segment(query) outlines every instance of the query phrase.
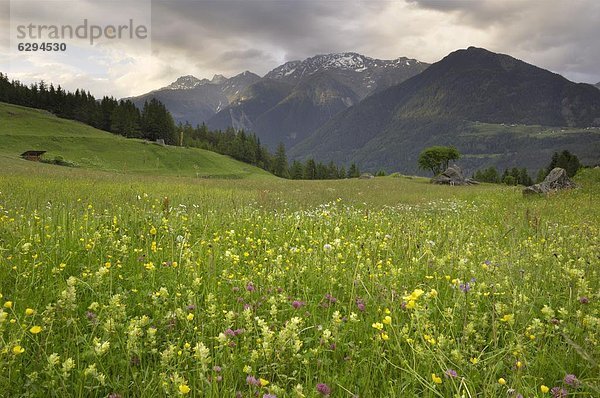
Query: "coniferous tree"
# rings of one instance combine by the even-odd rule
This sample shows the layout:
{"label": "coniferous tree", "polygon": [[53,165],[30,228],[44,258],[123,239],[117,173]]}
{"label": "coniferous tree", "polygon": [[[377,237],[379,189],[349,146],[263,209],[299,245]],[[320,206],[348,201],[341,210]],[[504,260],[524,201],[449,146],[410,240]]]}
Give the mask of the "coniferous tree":
{"label": "coniferous tree", "polygon": [[290,178],[298,180],[303,178],[304,176],[304,168],[302,164],[302,163],[297,160],[294,160],[290,168]]}
{"label": "coniferous tree", "polygon": [[357,165],[353,162],[350,167],[348,171],[348,177],[351,178],[356,178],[360,176],[360,171]]}
{"label": "coniferous tree", "polygon": [[172,117],[163,104],[154,98],[144,104],[141,116],[142,137],[151,140],[164,139],[165,143],[172,145],[176,144],[177,141],[175,129],[175,124]]}
{"label": "coniferous tree", "polygon": [[315,161],[312,159],[308,159],[304,167],[304,179],[311,180],[313,180],[317,178],[317,167]]}
{"label": "coniferous tree", "polygon": [[316,166],[316,179],[321,180],[327,179],[328,177],[328,168],[322,162],[318,162]]}
{"label": "coniferous tree", "polygon": [[565,169],[569,177],[573,177],[582,166],[577,156],[571,153],[567,150],[565,150],[560,153],[556,152],[553,155],[550,163],[547,169],[546,176],[554,168],[559,167]]}
{"label": "coniferous tree", "polygon": [[288,163],[286,154],[285,147],[281,142],[277,148],[273,161],[273,173],[278,176],[285,178],[289,178]]}
{"label": "coniferous tree", "polygon": [[114,133],[127,137],[134,138],[138,138],[142,137],[141,122],[141,116],[139,111],[132,101],[127,100],[125,101],[121,100],[117,106],[113,110],[110,117],[110,130]]}
{"label": "coniferous tree", "polygon": [[533,184],[533,182],[531,178],[528,173],[526,168],[522,168],[519,170],[519,174],[518,183],[522,185],[529,186]]}

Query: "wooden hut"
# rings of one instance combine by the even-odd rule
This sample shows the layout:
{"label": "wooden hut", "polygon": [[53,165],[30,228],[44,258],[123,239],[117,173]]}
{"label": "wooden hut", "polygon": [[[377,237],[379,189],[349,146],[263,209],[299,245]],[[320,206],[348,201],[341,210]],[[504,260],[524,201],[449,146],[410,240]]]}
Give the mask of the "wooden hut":
{"label": "wooden hut", "polygon": [[29,150],[30,151],[26,151],[20,155],[23,159],[31,161],[38,161],[38,163],[41,159],[41,156],[47,151],[43,151]]}

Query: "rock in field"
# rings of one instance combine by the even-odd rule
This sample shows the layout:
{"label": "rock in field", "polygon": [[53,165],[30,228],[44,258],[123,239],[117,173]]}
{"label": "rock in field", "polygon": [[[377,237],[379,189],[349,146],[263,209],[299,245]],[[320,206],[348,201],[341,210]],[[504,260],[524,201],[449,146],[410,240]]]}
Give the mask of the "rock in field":
{"label": "rock in field", "polygon": [[523,191],[523,195],[532,194],[543,194],[548,193],[554,191],[576,187],[576,184],[572,182],[569,178],[565,169],[556,167],[552,170],[544,180],[543,182],[526,187]]}
{"label": "rock in field", "polygon": [[435,177],[430,181],[435,184],[458,185],[475,185],[479,183],[469,178],[463,177],[461,169],[456,165],[448,167],[443,173]]}

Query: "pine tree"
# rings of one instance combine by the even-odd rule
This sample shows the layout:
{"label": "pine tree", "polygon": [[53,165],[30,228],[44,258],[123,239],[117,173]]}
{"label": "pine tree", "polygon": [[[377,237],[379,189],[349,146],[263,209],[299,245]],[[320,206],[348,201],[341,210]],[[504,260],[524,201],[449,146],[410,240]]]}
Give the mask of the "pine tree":
{"label": "pine tree", "polygon": [[533,182],[531,178],[528,173],[526,168],[520,168],[519,173],[518,184],[529,186],[533,184]]}
{"label": "pine tree", "polygon": [[324,180],[328,178],[328,168],[321,162],[319,162],[316,166],[316,179],[320,180]]}
{"label": "pine tree", "polygon": [[577,156],[572,154],[567,150],[565,150],[560,153],[556,152],[553,155],[550,163],[547,169],[548,174],[553,168],[558,167],[565,169],[569,177],[573,177],[582,166]]}
{"label": "pine tree", "polygon": [[285,178],[289,178],[288,163],[286,154],[285,147],[281,142],[277,148],[274,158],[273,163],[273,173],[278,176]]}
{"label": "pine tree", "polygon": [[360,171],[357,165],[353,162],[351,165],[349,170],[348,171],[348,177],[351,178],[356,178],[360,176]]}
{"label": "pine tree", "polygon": [[173,145],[177,143],[177,140],[174,120],[163,104],[153,97],[150,102],[146,101],[143,108],[141,116],[142,137],[151,140],[164,139],[167,144]]}
{"label": "pine tree", "polygon": [[304,179],[311,180],[312,180],[316,179],[317,175],[317,167],[315,161],[312,159],[308,159],[304,167]]}
{"label": "pine tree", "polygon": [[290,168],[290,178],[293,179],[298,180],[303,178],[304,176],[304,168],[302,164],[302,163],[297,160],[294,160]]}

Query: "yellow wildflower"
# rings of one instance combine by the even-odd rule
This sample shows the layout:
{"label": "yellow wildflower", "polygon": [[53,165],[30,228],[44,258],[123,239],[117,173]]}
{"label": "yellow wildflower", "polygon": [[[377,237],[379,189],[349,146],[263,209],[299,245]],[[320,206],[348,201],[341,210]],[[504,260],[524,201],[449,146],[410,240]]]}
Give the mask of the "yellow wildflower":
{"label": "yellow wildflower", "polygon": [[261,386],[263,387],[268,385],[269,383],[269,381],[265,379],[261,378],[259,380]]}
{"label": "yellow wildflower", "polygon": [[35,314],[35,310],[31,309],[32,308],[27,308],[25,311],[25,315],[30,316]]}
{"label": "yellow wildflower", "polygon": [[498,382],[500,385],[504,385],[506,384],[506,380],[504,378],[500,378],[499,377]]}
{"label": "yellow wildflower", "polygon": [[184,395],[189,393],[191,390],[189,386],[185,384],[181,384],[179,387],[179,392]]}
{"label": "yellow wildflower", "polygon": [[187,320],[192,321],[194,319],[194,315],[193,313],[189,313],[187,316]]}
{"label": "yellow wildflower", "polygon": [[389,335],[387,333],[383,332],[382,331],[381,336],[382,340],[387,341],[389,340]]}
{"label": "yellow wildflower", "polygon": [[385,317],[382,322],[383,322],[383,324],[391,325],[392,321],[392,318],[389,316],[385,316]]}
{"label": "yellow wildflower", "polygon": [[514,314],[505,314],[500,320],[503,322],[511,324],[515,323],[514,322]]}
{"label": "yellow wildflower", "polygon": [[13,354],[17,355],[22,354],[25,350],[22,346],[18,345],[15,345],[12,350]]}
{"label": "yellow wildflower", "polygon": [[521,361],[517,361],[516,363],[516,367],[517,369],[521,369],[523,365]]}
{"label": "yellow wildflower", "polygon": [[546,385],[541,385],[540,388],[541,392],[544,393],[548,393],[549,391],[549,387],[545,386]]}
{"label": "yellow wildflower", "polygon": [[33,334],[37,334],[41,332],[42,331],[42,327],[37,325],[32,327],[31,327],[29,331]]}
{"label": "yellow wildflower", "polygon": [[13,302],[11,301],[7,301],[4,303],[4,307],[8,309],[11,309],[13,306]]}
{"label": "yellow wildflower", "polygon": [[434,383],[439,384],[443,383],[442,382],[442,381],[441,377],[438,376],[434,373],[432,373],[431,377]]}
{"label": "yellow wildflower", "polygon": [[415,301],[425,292],[421,289],[415,289],[410,295],[404,296],[404,300],[410,300]]}
{"label": "yellow wildflower", "polygon": [[383,324],[378,322],[372,324],[372,327],[378,330],[382,330],[383,328]]}

